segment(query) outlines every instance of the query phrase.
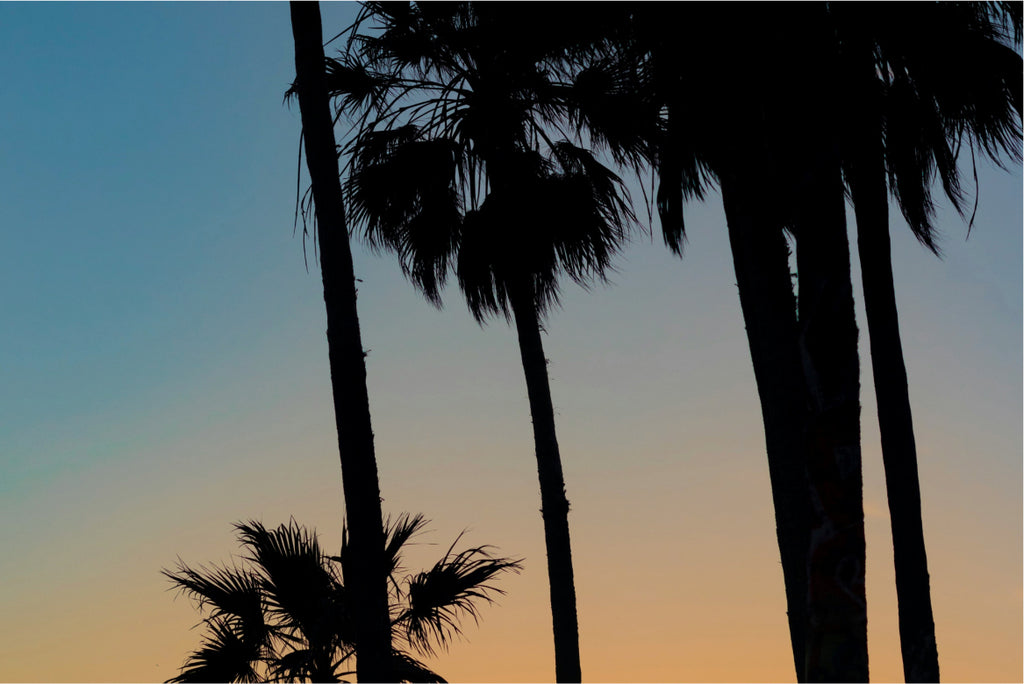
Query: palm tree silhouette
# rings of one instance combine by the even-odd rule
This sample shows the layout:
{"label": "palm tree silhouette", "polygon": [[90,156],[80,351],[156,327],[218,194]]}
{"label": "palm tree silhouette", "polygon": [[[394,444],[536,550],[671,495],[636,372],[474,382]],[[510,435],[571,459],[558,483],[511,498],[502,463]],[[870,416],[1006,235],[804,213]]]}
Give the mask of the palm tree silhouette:
{"label": "palm tree silhouette", "polygon": [[[598,101],[606,83],[586,81],[593,71],[564,69],[554,55],[564,51],[564,37],[540,27],[523,12],[499,5],[367,3],[343,56],[330,64],[332,92],[339,97],[339,109],[356,120],[359,131],[345,151],[350,153],[346,191],[353,222],[362,227],[371,245],[397,252],[406,276],[437,306],[447,277],[454,272],[472,315],[481,323],[499,313],[516,326],[532,418],[544,523],[558,681],[580,681],[578,629],[566,493],[542,338],[542,320],[558,299],[560,273],[583,285],[603,276],[619,244],[636,221],[621,180],[588,150],[569,139],[592,120],[590,103]],[[620,144],[612,127],[593,130],[619,160],[639,159]],[[378,31],[360,33],[357,28],[373,19]]]}
{"label": "palm tree silhouette", "polygon": [[[241,565],[191,567],[180,561],[175,571],[162,571],[179,590],[192,598],[204,616],[205,633],[201,647],[189,655],[179,675],[170,682],[232,682],[287,681],[337,682],[354,673],[349,667],[359,629],[353,603],[357,598],[344,579],[350,576],[355,552],[344,535],[340,556],[327,556],[320,548],[316,533],[291,521],[272,530],[255,521],[235,525],[244,554]],[[389,627],[395,646],[389,658],[390,681],[415,682],[445,682],[413,655],[430,656],[462,633],[461,622],[466,616],[478,621],[480,602],[491,603],[495,593],[504,594],[492,581],[506,572],[520,572],[521,561],[493,556],[490,547],[473,547],[455,553],[456,539],[443,557],[427,570],[408,575],[402,564],[402,550],[428,523],[421,515],[404,515],[384,527],[390,611]]]}
{"label": "palm tree silhouette", "polygon": [[842,61],[841,77],[849,97],[838,110],[848,115],[840,127],[844,135],[844,171],[856,214],[858,241],[893,539],[902,654],[906,681],[939,681],[939,669],[922,522],[916,452],[907,379],[900,338],[890,251],[887,192],[891,189],[912,231],[927,248],[938,254],[931,222],[934,214],[930,187],[937,174],[947,197],[965,215],[956,155],[964,139],[1000,164],[1000,152],[1020,162],[1021,58],[1011,46],[1010,30],[1020,45],[1020,4],[939,4],[875,7],[832,5]]}
{"label": "palm tree silhouette", "polygon": [[[664,127],[652,160],[659,174],[658,207],[666,242],[677,253],[683,248],[683,200],[701,196],[710,179],[721,187],[740,299],[762,411],[797,679],[862,680],[867,678],[866,618],[862,493],[859,445],[858,361],[838,143],[827,123],[835,94],[827,66],[835,61],[824,5],[745,7],[741,16],[724,7],[701,5],[684,22],[654,6],[639,7],[633,14],[633,33],[625,54],[632,53],[644,87],[661,106]],[[800,291],[799,308],[793,291],[786,231],[796,239]]]}
{"label": "palm tree silhouette", "polygon": [[[701,7],[698,28],[680,37],[666,17],[638,12],[641,50],[647,41],[646,83],[666,105],[668,130],[655,161],[662,181],[658,205],[667,242],[678,252],[682,243],[682,199],[700,194],[703,173],[710,172],[721,183],[741,298],[762,403],[798,678],[836,678],[836,672],[821,669],[830,638],[820,623],[830,613],[829,596],[853,595],[822,583],[840,563],[807,558],[812,575],[803,580],[803,553],[822,554],[806,544],[839,521],[854,532],[843,558],[863,568],[860,468],[850,463],[848,482],[837,477],[838,458],[821,458],[827,452],[858,451],[856,345],[839,172],[840,164],[855,204],[896,553],[903,648],[908,681],[938,679],[905,370],[899,346],[886,221],[886,177],[915,234],[932,249],[930,184],[936,171],[947,194],[963,214],[955,156],[963,138],[995,159],[1001,151],[1019,160],[1020,58],[1006,43],[1005,26],[1019,39],[1019,3],[901,7],[895,10],[836,5],[779,9],[737,20]],[[785,456],[802,429],[808,431],[810,504],[779,493],[800,489],[800,464]],[[778,227],[787,227],[796,237],[800,306],[793,318],[793,297],[783,266],[786,250]],[[845,612],[863,623],[861,570],[855,600]],[[802,373],[811,409],[801,420],[801,391],[791,381]],[[809,580],[806,616],[801,618],[801,584]],[[717,70],[687,70],[698,56]],[[801,63],[786,54],[793,49],[805,52]],[[788,83],[777,74],[802,74]],[[866,678],[866,650],[861,643],[862,667]],[[714,32],[716,26],[727,26],[727,37]],[[817,529],[810,538],[803,519]]]}
{"label": "palm tree silhouette", "polygon": [[366,382],[366,369],[357,313],[355,277],[344,212],[329,99],[325,79],[325,61],[319,3],[293,2],[290,9],[295,47],[296,79],[290,92],[298,95],[306,154],[314,201],[327,319],[327,333],[332,389],[342,471],[344,497],[354,553],[348,583],[355,597],[352,603],[357,631],[355,639],[360,681],[390,681],[390,635],[384,566],[381,501]]}

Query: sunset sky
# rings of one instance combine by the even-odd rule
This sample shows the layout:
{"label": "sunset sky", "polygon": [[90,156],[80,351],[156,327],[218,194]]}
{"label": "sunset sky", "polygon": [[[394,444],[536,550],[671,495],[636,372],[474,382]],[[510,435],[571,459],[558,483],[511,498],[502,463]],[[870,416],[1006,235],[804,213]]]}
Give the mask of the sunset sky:
{"label": "sunset sky", "polygon": [[[329,550],[340,544],[343,506],[319,270],[293,226],[300,119],[281,99],[295,72],[287,4],[0,3],[0,189],[0,681],[161,681],[173,676],[200,638],[198,614],[159,572],[177,562],[227,561],[236,549],[231,523],[249,518],[274,526],[290,518],[318,529]],[[621,257],[612,284],[585,292],[567,282],[545,339],[567,486],[579,608],[583,677],[591,681],[794,681],[761,420],[719,196],[687,207],[688,243],[680,261],[655,237],[639,234]],[[979,161],[980,200],[973,230],[943,203],[940,217],[942,261],[918,245],[897,213],[893,215],[894,267],[918,448],[940,667],[945,681],[1022,681],[1022,180],[1019,166],[1006,173]],[[423,512],[433,531],[409,555],[412,568],[434,561],[463,529],[466,544],[490,544],[526,562],[523,574],[500,580],[506,592],[447,654],[427,662],[450,681],[545,681],[555,676],[540,508],[528,402],[514,332],[500,319],[480,328],[452,287],[438,312],[404,281],[394,258],[355,247],[359,305],[385,513]],[[861,353],[870,668],[874,681],[902,681],[889,523],[855,249]],[[324,33],[334,36],[352,20],[357,4],[324,5]]]}

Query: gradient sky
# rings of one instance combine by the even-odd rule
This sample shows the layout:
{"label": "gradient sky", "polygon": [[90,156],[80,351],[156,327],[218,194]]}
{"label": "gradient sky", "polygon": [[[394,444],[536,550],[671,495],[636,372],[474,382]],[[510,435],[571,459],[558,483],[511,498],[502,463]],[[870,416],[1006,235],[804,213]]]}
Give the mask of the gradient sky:
{"label": "gradient sky", "polygon": [[[329,549],[339,544],[342,503],[319,271],[303,266],[303,243],[292,231],[300,116],[281,102],[295,69],[286,4],[0,4],[0,188],[0,631],[0,681],[160,681],[172,676],[199,639],[198,616],[159,573],[179,557],[191,563],[227,560],[236,548],[230,523],[252,517],[274,526],[292,517],[319,530]],[[571,511],[584,677],[590,681],[793,680],[760,414],[719,198],[688,208],[689,243],[682,261],[643,235],[620,257],[613,285],[587,293],[568,285],[545,338]],[[894,216],[896,286],[915,417],[940,663],[946,681],[1022,681],[1022,187],[1019,167],[1007,174],[980,163],[981,196],[974,232],[945,207],[939,218],[944,260],[929,255]],[[509,593],[432,666],[452,681],[534,681],[554,677],[539,498],[528,407],[514,332],[501,321],[477,327],[453,289],[442,312],[429,307],[402,278],[394,259],[355,248],[359,302],[385,511],[421,512],[433,520],[430,543],[411,550],[412,564],[431,562],[457,534],[527,560],[524,573],[501,582]],[[870,667],[875,681],[901,680],[891,544],[860,288]],[[354,3],[324,6],[325,33],[340,32],[356,11]]]}

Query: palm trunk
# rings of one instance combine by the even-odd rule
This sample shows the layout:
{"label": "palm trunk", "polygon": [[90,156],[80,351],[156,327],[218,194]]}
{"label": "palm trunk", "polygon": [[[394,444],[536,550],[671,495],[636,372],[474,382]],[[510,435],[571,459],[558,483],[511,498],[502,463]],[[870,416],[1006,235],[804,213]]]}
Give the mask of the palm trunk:
{"label": "palm trunk", "polygon": [[366,370],[357,312],[354,270],[345,221],[329,98],[325,83],[325,58],[322,45],[322,29],[318,2],[291,2],[291,10],[299,101],[307,160],[315,206],[326,311],[330,368],[351,556],[346,568],[345,584],[351,591],[356,629],[357,674],[359,681],[390,681],[389,663],[391,647],[381,505],[366,382]]}
{"label": "palm trunk", "polygon": [[859,363],[843,191],[838,156],[825,153],[825,162],[812,170],[811,179],[796,226],[799,294],[799,345],[811,406],[806,436],[808,443],[808,474],[812,507],[808,554],[808,626],[806,655],[807,681],[868,681],[865,580],[865,546],[860,442]]}
{"label": "palm trunk", "polygon": [[863,285],[882,450],[892,531],[901,646],[905,680],[909,682],[939,682],[939,669],[922,521],[920,488],[907,376],[902,351],[891,261],[886,183],[880,130],[858,145],[860,154],[853,166],[850,185],[855,207]]}
{"label": "palm trunk", "polygon": [[787,603],[787,613],[797,679],[804,682],[805,615],[808,500],[802,430],[806,406],[796,343],[797,335],[796,312],[788,261],[788,249],[781,229],[766,226],[754,213],[764,203],[753,190],[753,184],[722,176],[721,187],[739,294],[763,417],[768,463]]}
{"label": "palm trunk", "polygon": [[532,293],[527,287],[512,289],[510,300],[516,324],[532,419],[541,496],[553,623],[556,682],[581,682],[581,677],[577,613],[568,519],[569,503],[567,499],[555,428],[554,414],[537,310]]}

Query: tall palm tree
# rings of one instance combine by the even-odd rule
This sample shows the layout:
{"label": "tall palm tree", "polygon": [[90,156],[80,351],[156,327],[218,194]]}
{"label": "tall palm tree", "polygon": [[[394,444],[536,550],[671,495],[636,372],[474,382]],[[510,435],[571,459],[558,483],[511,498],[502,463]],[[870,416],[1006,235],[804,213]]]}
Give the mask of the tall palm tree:
{"label": "tall palm tree", "polygon": [[[556,35],[537,26],[525,13],[501,5],[366,3],[363,23],[377,21],[377,32],[354,32],[348,51],[330,69],[341,110],[359,122],[359,130],[348,149],[351,155],[346,189],[354,222],[362,227],[371,244],[398,252],[405,273],[430,301],[438,305],[446,278],[453,272],[477,322],[501,314],[516,326],[531,412],[542,504],[555,648],[555,672],[557,681],[581,681],[578,627],[566,494],[542,335],[544,317],[558,298],[560,273],[582,284],[602,277],[628,228],[636,222],[621,180],[570,136],[589,118],[581,96],[603,90],[601,84],[587,83],[588,72],[565,73],[550,56],[561,48]],[[620,160],[637,159],[607,136],[602,140]]]}
{"label": "tall palm tree", "polygon": [[[794,323],[785,303],[771,324],[759,325],[758,314],[793,296],[783,285],[781,240],[773,251],[763,244],[765,236],[737,229],[752,213],[737,210],[736,204],[749,204],[764,224],[766,208],[779,200],[779,188],[757,195],[757,186],[765,186],[765,175],[750,170],[750,159],[769,159],[773,176],[792,177],[784,162],[787,155],[805,165],[815,160],[813,151],[773,153],[763,135],[742,136],[758,126],[790,148],[803,139],[812,139],[831,161],[806,166],[818,172],[789,188],[812,201],[790,201],[791,227],[796,236],[801,297],[796,329],[812,406],[806,428],[819,437],[808,444],[811,466],[829,463],[813,455],[825,445],[836,455],[836,438],[844,435],[848,450],[858,450],[855,331],[848,280],[849,263],[838,187],[836,147],[855,203],[877,391],[894,530],[905,668],[909,680],[935,680],[938,674],[920,520],[920,506],[905,377],[892,296],[886,220],[886,175],[909,223],[925,244],[931,246],[929,185],[936,170],[955,206],[961,208],[955,155],[962,138],[995,158],[1001,150],[1019,159],[1020,58],[998,37],[1000,21],[1019,35],[1018,3],[914,5],[893,11],[831,3],[822,18],[822,8],[811,8],[800,20],[789,16],[782,26],[818,26],[806,35],[837,43],[812,47],[818,57],[779,69],[777,56],[788,47],[812,48],[806,37],[768,30],[775,43],[744,51],[759,37],[743,33],[744,19],[705,16],[694,22],[701,34],[676,35],[675,24],[656,18],[654,26],[672,25],[673,35],[654,40],[673,56],[661,77],[683,97],[668,98],[669,153],[658,160],[660,176],[672,191],[659,207],[667,237],[681,236],[681,197],[693,187],[684,173],[707,163],[722,184],[743,308],[763,407],[773,403],[777,415],[786,412],[785,403],[767,395],[764,377],[764,344],[773,335],[792,338]],[[825,101],[807,100],[807,88],[781,99],[784,118],[772,120],[771,111],[781,105],[773,93],[751,88],[753,103],[729,101],[730,93],[750,89],[742,68],[729,71],[730,58],[755,65],[774,64],[758,81],[778,88],[777,73],[802,73]],[[701,73],[679,73],[678,65],[692,64],[697,53],[708,63],[724,66],[714,73],[718,83],[730,83],[712,122],[691,113],[713,91],[702,88]],[[823,500],[819,492],[837,473],[816,483],[811,471],[812,503],[844,498],[850,529],[861,528],[859,465],[847,487],[831,487],[833,494]],[[797,677],[823,677],[812,669],[820,654],[803,652],[792,592],[788,592]],[[784,534],[787,518],[775,497],[786,584],[799,588],[800,569],[788,564],[784,537],[799,538],[806,531]],[[737,140],[753,180],[738,188],[736,165],[712,152],[729,149],[729,135]],[[823,421],[821,389],[846,387],[832,398],[846,429]],[[810,557],[808,621],[825,606]],[[803,513],[819,530],[810,537],[820,539],[822,516],[812,509]],[[831,341],[813,343],[823,326],[818,311],[826,312],[824,330],[831,328]],[[767,288],[766,259],[773,256],[776,289]],[[771,416],[764,411],[770,464],[781,459],[772,457]],[[670,130],[700,131],[703,147]],[[854,584],[862,585],[863,553],[846,557],[862,569]],[[717,54],[707,42],[726,44],[733,54]],[[728,116],[730,110],[755,114],[744,122]],[[806,637],[821,644],[820,626],[812,626]],[[782,374],[793,377],[791,362],[775,364]],[[760,267],[760,289],[745,284]],[[772,16],[757,17],[754,25],[774,26]],[[822,122],[838,122],[837,132],[822,131]],[[687,45],[700,45],[700,52],[686,55]],[[826,87],[831,77],[842,83],[842,88]],[[717,26],[727,26],[727,37],[714,33]],[[849,550],[862,545],[855,532]],[[838,365],[830,364],[828,356],[847,359]],[[833,383],[820,373],[823,369],[833,373]]]}
{"label": "tall palm tree", "polygon": [[[860,680],[867,678],[866,605],[864,590],[864,543],[859,444],[858,361],[838,150],[834,134],[822,123],[830,108],[815,97],[821,91],[828,92],[825,65],[834,60],[826,29],[824,5],[745,7],[743,13],[715,6],[700,6],[683,22],[650,5],[635,11],[633,45],[644,86],[663,106],[665,128],[653,160],[661,180],[657,201],[667,243],[679,253],[683,239],[682,205],[686,197],[699,197],[709,176],[721,186],[741,303],[762,409],[797,679]],[[796,240],[800,295],[798,308],[788,267],[787,229]]]}
{"label": "tall palm tree", "polygon": [[[192,598],[204,616],[205,635],[201,647],[189,655],[179,675],[170,682],[231,682],[286,681],[336,682],[355,673],[349,668],[359,630],[354,608],[355,591],[344,582],[356,557],[345,535],[340,556],[327,556],[320,548],[316,533],[291,521],[272,530],[255,521],[235,525],[244,553],[241,565],[191,567],[180,561],[175,571],[162,571],[178,589]],[[403,547],[427,525],[424,517],[404,515],[384,529],[390,609],[389,629],[396,645],[389,658],[390,682],[445,682],[412,654],[429,657],[461,633],[461,619],[479,619],[479,602],[492,602],[494,593],[502,594],[492,581],[506,572],[520,572],[520,561],[493,556],[489,547],[475,547],[454,553],[455,541],[439,561],[426,571],[408,575],[402,564]]]}
{"label": "tall palm tree", "polygon": [[961,213],[965,213],[956,155],[965,137],[972,151],[977,147],[999,163],[1000,152],[1020,161],[1021,58],[1009,43],[1020,38],[1020,3],[889,5],[885,9],[832,4],[843,69],[840,75],[851,97],[843,104],[844,170],[856,214],[859,250],[894,548],[902,656],[906,681],[939,681],[939,669],[921,513],[921,498],[907,378],[900,338],[890,252],[887,193],[890,187],[913,232],[926,247],[938,254],[932,223],[934,209],[929,188],[936,173],[947,196]]}
{"label": "tall palm tree", "polygon": [[295,46],[296,80],[291,90],[298,96],[308,169],[311,178],[327,318],[327,333],[332,389],[342,471],[344,497],[354,559],[350,566],[349,585],[355,597],[352,607],[355,614],[357,663],[360,681],[389,681],[391,647],[384,565],[384,546],[380,492],[366,382],[366,369],[357,313],[355,277],[343,207],[330,105],[326,82],[321,20],[318,2],[291,2],[291,20]]}

